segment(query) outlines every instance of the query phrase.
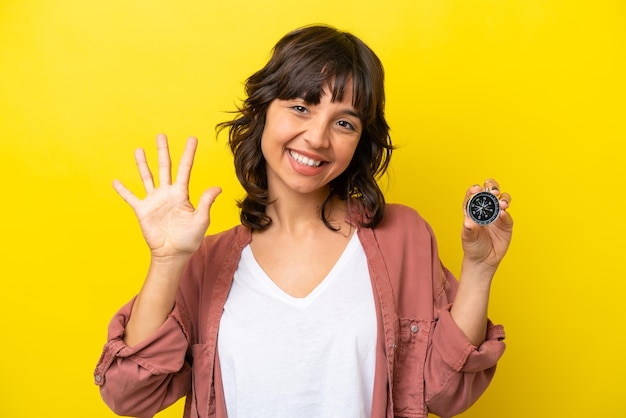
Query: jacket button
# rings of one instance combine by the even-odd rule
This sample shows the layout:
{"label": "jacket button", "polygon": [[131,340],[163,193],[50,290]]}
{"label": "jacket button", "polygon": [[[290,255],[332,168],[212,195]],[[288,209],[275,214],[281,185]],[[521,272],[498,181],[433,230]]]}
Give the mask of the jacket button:
{"label": "jacket button", "polygon": [[418,326],[414,324],[415,325],[412,325],[410,329],[412,333],[417,333],[419,331],[419,327]]}

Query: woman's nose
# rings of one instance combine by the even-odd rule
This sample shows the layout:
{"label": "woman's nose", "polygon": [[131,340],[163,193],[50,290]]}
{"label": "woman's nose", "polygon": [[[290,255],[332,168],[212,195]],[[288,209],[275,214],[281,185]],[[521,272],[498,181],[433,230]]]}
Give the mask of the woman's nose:
{"label": "woman's nose", "polygon": [[317,148],[327,148],[330,143],[330,132],[329,123],[321,118],[314,120],[310,120],[308,124],[307,123],[307,128],[304,134],[304,138],[312,147]]}

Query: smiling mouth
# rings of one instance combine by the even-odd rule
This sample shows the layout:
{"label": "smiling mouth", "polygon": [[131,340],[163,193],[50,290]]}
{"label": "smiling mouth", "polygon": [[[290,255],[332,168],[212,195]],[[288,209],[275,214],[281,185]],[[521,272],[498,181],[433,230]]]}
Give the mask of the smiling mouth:
{"label": "smiling mouth", "polygon": [[314,160],[298,153],[292,150],[288,150],[289,154],[294,160],[303,165],[310,167],[320,167],[323,163],[324,165],[324,161],[320,161]]}

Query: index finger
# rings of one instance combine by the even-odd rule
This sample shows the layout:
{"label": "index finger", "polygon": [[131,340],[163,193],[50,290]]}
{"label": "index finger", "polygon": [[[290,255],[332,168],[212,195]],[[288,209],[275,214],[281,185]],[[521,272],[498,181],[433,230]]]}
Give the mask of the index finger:
{"label": "index finger", "polygon": [[491,178],[487,178],[484,183],[485,191],[495,191],[499,192],[500,187],[498,183],[495,179]]}

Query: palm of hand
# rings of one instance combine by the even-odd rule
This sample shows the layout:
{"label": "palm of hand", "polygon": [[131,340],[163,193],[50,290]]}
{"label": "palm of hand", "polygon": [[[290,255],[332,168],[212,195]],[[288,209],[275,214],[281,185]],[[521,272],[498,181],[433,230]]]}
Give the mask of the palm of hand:
{"label": "palm of hand", "polygon": [[113,184],[116,191],[133,209],[139,221],[144,238],[153,256],[161,258],[187,255],[194,252],[200,245],[210,223],[209,212],[210,206],[221,191],[218,187],[211,188],[204,192],[196,210],[189,200],[188,185],[198,140],[194,138],[189,139],[179,165],[176,181],[172,185],[171,178],[171,165],[167,139],[164,135],[158,135],[157,140],[160,186],[156,187],[143,150],[139,149],[135,154],[136,163],[146,191],[146,197],[141,200],[117,180]]}
{"label": "palm of hand", "polygon": [[510,216],[506,212],[502,212],[499,219],[495,222],[486,226],[481,226],[474,223],[470,220],[465,222],[462,237],[462,243],[465,256],[468,260],[476,263],[480,263],[492,267],[497,267],[508,250],[511,241],[513,224]]}
{"label": "palm of hand", "polygon": [[209,225],[208,216],[203,219],[198,219],[195,209],[189,200],[186,190],[182,189],[177,185],[163,185],[150,194],[135,207],[135,212],[145,239],[153,255],[158,256],[169,256],[184,253],[192,253],[198,248]]}

